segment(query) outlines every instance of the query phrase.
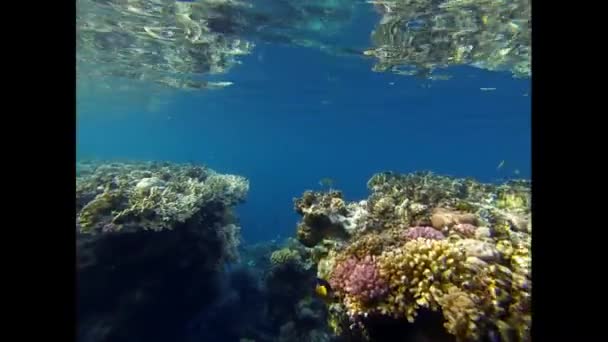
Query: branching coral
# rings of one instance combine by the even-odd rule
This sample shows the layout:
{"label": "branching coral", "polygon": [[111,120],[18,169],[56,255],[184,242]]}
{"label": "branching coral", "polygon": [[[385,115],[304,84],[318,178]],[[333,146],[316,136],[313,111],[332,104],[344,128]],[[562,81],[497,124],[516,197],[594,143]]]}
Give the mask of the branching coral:
{"label": "branching coral", "polygon": [[294,200],[294,210],[303,217],[298,226],[297,235],[298,240],[307,247],[312,247],[321,242],[324,238],[345,239],[356,230],[358,222],[364,218],[365,213],[358,204],[346,206],[342,198],[342,194],[337,191],[332,191],[328,193],[322,193],[307,191],[299,198]]}
{"label": "branching coral", "polygon": [[[531,246],[529,201],[510,201],[508,206],[497,200],[504,194],[514,194],[518,198],[529,198],[529,183],[519,182],[499,185],[478,183],[470,179],[458,179],[425,173],[398,175],[391,173],[381,173],[373,176],[368,185],[372,193],[366,201],[347,203],[342,207],[350,211],[355,206],[367,212],[356,225],[361,228],[339,240],[325,234],[324,241],[328,250],[318,260],[318,275],[329,280],[337,295],[330,311],[330,320],[338,333],[344,334],[345,318],[365,334],[367,318],[389,317],[417,323],[417,317],[423,310],[443,315],[446,330],[461,341],[483,339],[493,332],[499,332],[505,340],[528,341],[531,322],[530,310],[531,288]],[[327,209],[332,201],[314,199],[318,196],[309,195],[302,198],[304,218],[302,225],[306,223],[306,212],[323,201]],[[378,292],[369,291],[372,278],[379,278],[382,290]],[[355,282],[355,274],[359,274],[362,278]],[[358,267],[369,270],[363,273]]]}
{"label": "branching coral", "polygon": [[385,314],[397,317],[406,317],[408,321],[413,322],[419,308],[424,307],[434,310],[438,308],[437,299],[441,297],[449,287],[462,282],[466,276],[467,270],[465,266],[466,256],[464,252],[454,247],[446,240],[417,239],[407,242],[402,246],[385,252],[378,259],[381,275],[388,279],[391,289],[386,301],[380,305],[380,311]]}
{"label": "branching coral", "polygon": [[435,207],[444,202],[461,196],[463,185],[460,181],[447,177],[435,175],[429,172],[421,172],[403,175],[391,172],[377,173],[368,181],[367,186],[375,194],[391,195],[395,199],[398,204],[407,198],[409,202],[425,204]]}
{"label": "branching coral", "polygon": [[166,229],[172,229],[204,211],[208,208],[210,212],[223,212],[223,208],[228,208],[243,201],[249,189],[249,182],[241,176],[219,174],[206,168],[188,165],[152,163],[127,163],[121,164],[101,165],[85,175],[77,178],[77,208],[81,208],[77,218],[81,233],[96,233],[105,231],[146,230],[160,231]]}
{"label": "branching coral", "polygon": [[388,290],[388,284],[381,276],[374,256],[368,256],[359,260],[353,257],[349,258],[338,263],[331,275],[329,282],[334,290],[344,293],[350,301],[356,301],[365,305],[384,296]]}
{"label": "branching coral", "polygon": [[373,212],[378,214],[379,215],[387,214],[393,212],[395,206],[395,202],[394,201],[391,197],[383,197],[376,201],[373,207]]}
{"label": "branching coral", "polygon": [[362,259],[369,255],[380,255],[383,249],[391,243],[389,242],[385,236],[378,234],[367,234],[359,237],[355,240],[345,248],[345,254],[354,256],[357,258]]}
{"label": "branching coral", "polygon": [[[107,321],[105,340],[170,340],[177,332],[173,330],[214,300],[218,293],[217,277],[226,263],[238,260],[240,226],[231,206],[245,199],[248,183],[244,178],[218,174],[204,167],[184,164],[131,162],[119,163],[92,162],[83,164],[77,178],[76,204],[77,212],[76,230],[77,262],[79,281],[78,310],[84,325],[79,331],[79,340],[100,321]],[[95,340],[100,336],[84,336]],[[115,312],[109,312],[107,308],[116,308]]]}
{"label": "branching coral", "polygon": [[476,298],[455,287],[450,287],[447,292],[443,297],[439,298],[439,302],[444,316],[446,320],[445,324],[446,330],[460,339],[469,340],[479,340],[479,332],[476,323],[480,318],[481,314],[478,303],[476,303]]}
{"label": "branching coral", "polygon": [[520,187],[508,187],[502,188],[498,191],[496,202],[495,204],[497,208],[501,209],[505,209],[517,212],[526,212],[530,206],[530,196],[529,189]]}
{"label": "branching coral", "polygon": [[420,308],[427,308],[434,311],[442,309],[446,322],[446,329],[460,339],[465,340],[477,339],[479,331],[486,331],[500,320],[506,319],[510,327],[521,330],[520,335],[524,336],[529,326],[523,317],[529,296],[522,292],[522,287],[516,284],[517,277],[506,267],[488,263],[476,257],[467,256],[467,252],[445,240],[434,240],[416,239],[400,247],[382,254],[378,259],[382,276],[389,278],[390,291],[385,301],[378,306],[381,313],[397,317],[405,317],[413,323]]}
{"label": "branching coral", "polygon": [[439,231],[431,227],[411,227],[406,230],[403,235],[406,240],[414,240],[420,238],[428,239],[439,240],[445,239],[445,236]]}

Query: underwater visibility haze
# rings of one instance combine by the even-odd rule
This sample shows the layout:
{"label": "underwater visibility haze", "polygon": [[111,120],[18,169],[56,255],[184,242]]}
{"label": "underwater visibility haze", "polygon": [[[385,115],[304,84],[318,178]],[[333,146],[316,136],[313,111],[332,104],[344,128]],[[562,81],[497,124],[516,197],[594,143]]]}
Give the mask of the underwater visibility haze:
{"label": "underwater visibility haze", "polygon": [[530,0],[209,0],[187,1],[151,0],[77,0],[77,203],[78,341],[529,341],[531,326],[531,31]]}

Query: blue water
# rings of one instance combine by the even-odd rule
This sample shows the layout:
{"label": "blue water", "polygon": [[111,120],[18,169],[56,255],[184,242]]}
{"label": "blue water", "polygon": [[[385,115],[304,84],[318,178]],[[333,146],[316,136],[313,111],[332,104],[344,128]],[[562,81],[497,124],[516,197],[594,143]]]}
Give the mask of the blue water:
{"label": "blue water", "polygon": [[[320,189],[319,180],[327,176],[335,180],[335,187],[343,190],[347,199],[364,199],[367,195],[366,183],[373,173],[388,170],[407,172],[422,170],[490,182],[506,177],[515,177],[514,171],[519,170],[519,177],[529,178],[531,173],[530,102],[530,81],[512,78],[509,73],[493,72],[467,67],[450,68],[447,72],[454,77],[448,81],[432,81],[371,71],[373,60],[333,56],[314,49],[263,44],[257,47],[253,54],[242,59],[243,63],[218,79],[235,82],[233,86],[217,91],[178,93],[158,111],[149,114],[143,106],[135,106],[120,115],[111,115],[108,97],[86,107],[86,111],[80,109],[77,125],[77,158],[160,160],[203,163],[220,172],[246,176],[251,181],[248,201],[239,208],[244,241],[252,242],[293,235],[297,218],[291,200],[307,189]],[[492,91],[483,91],[479,88],[497,88]],[[497,170],[498,164],[504,160],[504,167]]]}

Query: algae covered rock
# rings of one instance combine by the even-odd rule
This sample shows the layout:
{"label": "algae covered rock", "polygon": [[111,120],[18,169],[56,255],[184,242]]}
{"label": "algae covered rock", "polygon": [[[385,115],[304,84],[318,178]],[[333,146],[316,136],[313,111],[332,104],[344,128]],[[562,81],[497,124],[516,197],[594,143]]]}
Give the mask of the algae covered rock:
{"label": "algae covered rock", "polygon": [[167,163],[132,163],[124,164],[99,165],[77,179],[77,206],[78,211],[77,224],[80,232],[94,234],[107,231],[137,230],[141,229],[158,231],[166,229],[173,229],[205,211],[205,208],[222,207],[229,207],[243,202],[250,186],[245,178],[233,175],[223,175],[201,166],[171,164]]}
{"label": "algae covered rock", "polygon": [[234,206],[244,201],[248,188],[248,181],[240,176],[220,174],[203,166],[148,162],[117,163],[81,162],[77,168],[76,210],[78,298],[79,340],[102,341],[142,340],[157,341],[183,340],[183,323],[214,300],[222,290],[217,278],[225,263],[236,261],[239,257],[237,249],[240,242],[240,229],[237,218],[233,212]]}
{"label": "algae covered rock", "polygon": [[345,205],[341,192],[333,191],[326,193],[307,191],[301,197],[294,200],[294,207],[296,212],[302,216],[302,221],[298,224],[297,231],[297,239],[304,245],[308,247],[312,247],[316,245],[326,238],[339,239],[344,240],[354,233],[365,219],[367,212],[363,205],[356,203]]}
{"label": "algae covered rock", "polygon": [[466,224],[473,225],[477,224],[477,217],[473,214],[447,210],[442,208],[437,208],[433,213],[431,219],[432,226],[437,229],[442,229],[446,227],[451,227],[455,225],[459,225]]}
{"label": "algae covered rock", "polygon": [[271,263],[273,265],[281,265],[289,263],[296,263],[296,264],[301,262],[301,258],[299,253],[295,250],[286,247],[279,250],[273,252],[270,257]]}

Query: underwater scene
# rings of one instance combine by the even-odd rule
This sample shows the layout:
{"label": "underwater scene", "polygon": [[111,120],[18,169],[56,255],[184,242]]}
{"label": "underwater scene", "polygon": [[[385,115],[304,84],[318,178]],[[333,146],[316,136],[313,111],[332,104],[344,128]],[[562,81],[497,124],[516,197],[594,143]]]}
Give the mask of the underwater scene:
{"label": "underwater scene", "polygon": [[532,322],[531,103],[531,1],[523,0],[76,0],[76,202],[77,340],[81,342],[352,342],[531,341]]}

